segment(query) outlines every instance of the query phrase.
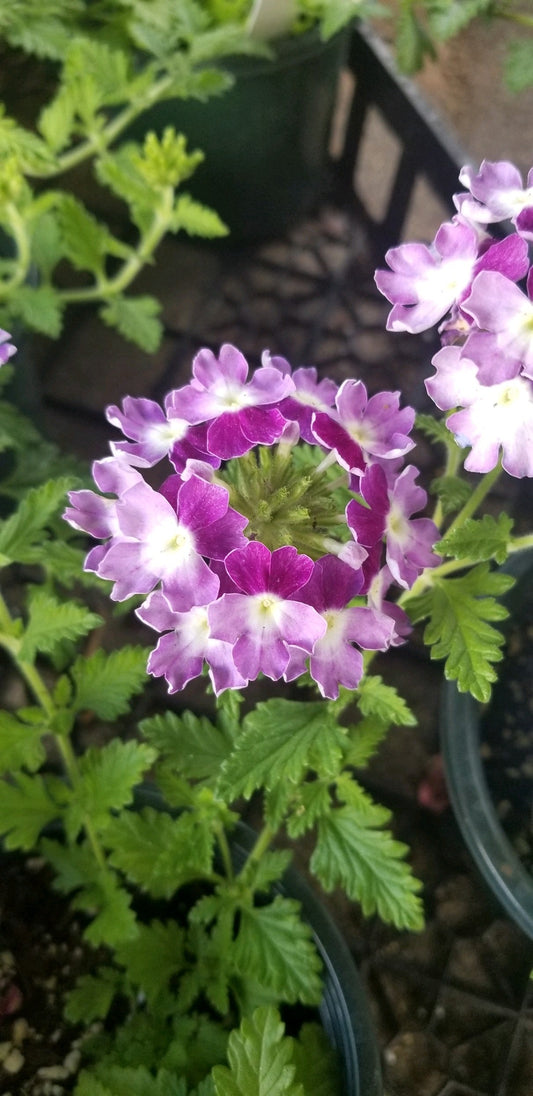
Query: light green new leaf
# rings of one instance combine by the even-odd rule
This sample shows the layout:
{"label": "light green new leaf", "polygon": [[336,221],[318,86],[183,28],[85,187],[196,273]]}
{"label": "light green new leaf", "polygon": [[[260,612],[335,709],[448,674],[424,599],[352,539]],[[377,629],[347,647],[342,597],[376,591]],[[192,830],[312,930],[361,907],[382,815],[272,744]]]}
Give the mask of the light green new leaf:
{"label": "light green new leaf", "polygon": [[42,589],[37,589],[30,595],[28,621],[22,640],[19,654],[21,659],[32,662],[37,653],[50,654],[67,640],[74,641],[87,634],[102,623],[102,618],[96,614],[91,612],[84,606],[73,601],[60,601]]}
{"label": "light green new leaf", "polygon": [[99,650],[89,657],[80,656],[74,663],[71,670],[74,692],[73,710],[77,712],[88,710],[93,712],[101,719],[112,721],[129,710],[131,698],[143,690],[147,679],[146,666],[148,649],[138,646],[126,646],[110,653]]}
{"label": "light green new leaf", "polygon": [[260,786],[268,790],[286,782],[296,784],[308,768],[310,756],[316,747],[320,748],[323,763],[332,770],[345,740],[345,735],[326,705],[320,702],[303,702],[275,698],[261,703],[244,718],[242,734],[237,738],[233,752],[223,766],[220,783],[223,797],[235,798],[242,794],[247,798]]}
{"label": "light green new leaf", "polygon": [[103,967],[98,970],[97,975],[85,974],[79,977],[73,989],[67,993],[64,1011],[66,1019],[73,1023],[81,1023],[87,1025],[96,1020],[104,1020],[108,1013],[115,995],[119,989],[122,981],[122,976],[118,971],[111,968]]}
{"label": "light green new leaf", "polygon": [[316,1023],[308,1023],[303,1025],[293,1045],[293,1058],[296,1068],[295,1079],[302,1084],[304,1092],[313,1096],[342,1096],[342,1082],[340,1057],[332,1046],[323,1027]]}
{"label": "light green new leaf", "polygon": [[214,840],[208,820],[193,817],[191,813],[185,812],[177,818],[151,808],[145,808],[139,812],[123,812],[120,817],[112,821],[106,832],[106,843],[111,848],[110,862],[125,874],[131,882],[144,888],[155,898],[168,898],[184,883],[207,876],[211,877]]}
{"label": "light green new leaf", "polygon": [[181,970],[184,960],[184,931],[175,921],[163,922],[154,920],[149,924],[139,924],[138,934],[135,939],[117,947],[116,952],[117,961],[126,968],[127,975],[132,984],[143,992],[150,1004],[154,1003],[163,990],[167,988],[171,978]]}
{"label": "light green new leaf", "polygon": [[345,765],[357,768],[364,768],[375,754],[390,729],[390,722],[382,720],[378,717],[368,716],[349,728],[349,746],[345,754]]}
{"label": "light green new leaf", "polygon": [[0,710],[0,772],[16,772],[20,767],[32,772],[36,772],[44,762],[46,754],[41,738],[47,729],[43,724],[41,715],[41,722],[28,724],[5,710]]}
{"label": "light green new leaf", "polygon": [[177,1077],[165,1069],[158,1070],[155,1076],[145,1065],[123,1066],[113,1063],[106,1062],[81,1071],[76,1083],[75,1096],[195,1096],[188,1088],[185,1079]]}
{"label": "light green new leaf", "polygon": [[424,925],[421,901],[418,895],[420,884],[413,876],[404,859],[408,848],[393,838],[389,832],[375,826],[365,810],[361,811],[351,806],[344,806],[333,811],[318,823],[318,840],[310,862],[311,870],[316,874],[327,892],[340,885],[350,899],[360,902],[365,917],[377,913],[385,923],[392,923],[399,929],[419,930]]}
{"label": "light green new leaf", "polygon": [[171,225],[171,231],[176,232],[183,230],[191,236],[198,236],[210,239],[222,237],[228,235],[228,229],[217,213],[208,207],[203,205],[196,201],[188,194],[182,194],[176,199]]}
{"label": "light green new leaf", "polygon": [[460,692],[469,692],[478,700],[486,702],[490,699],[491,685],[497,676],[492,664],[502,659],[503,635],[489,622],[505,620],[509,611],[494,598],[504,593],[513,585],[514,579],[505,573],[491,571],[488,563],[481,563],[459,578],[436,579],[431,589],[408,603],[408,612],[414,623],[429,617],[423,638],[430,648],[432,659],[445,659],[445,677],[456,681]]}
{"label": "light green new leaf", "polygon": [[0,523],[0,555],[6,562],[29,563],[39,562],[46,552],[42,542],[48,538],[45,531],[50,521],[65,503],[67,491],[73,487],[75,481],[69,478],[61,478],[47,482],[29,490],[12,515]]}
{"label": "light green new leaf", "polygon": [[493,559],[500,564],[504,563],[508,554],[508,549],[514,520],[504,513],[500,513],[496,519],[491,514],[486,514],[480,519],[469,519],[456,530],[451,532],[435,545],[435,549],[438,554],[446,556],[451,556],[456,559],[467,559],[473,562],[481,562]]}
{"label": "light green new leaf", "polygon": [[61,232],[63,253],[78,270],[89,271],[97,277],[104,272],[105,259],[110,249],[112,238],[107,228],[96,219],[73,195],[64,193],[58,208],[58,221]]}
{"label": "light green new leaf", "polygon": [[383,679],[378,675],[368,673],[362,679],[357,691],[357,704],[363,716],[376,718],[387,725],[410,726],[416,725],[416,717],[410,710],[404,700],[393,686],[384,684]]}
{"label": "light green new leaf", "polygon": [[241,907],[239,929],[232,951],[232,957],[238,972],[257,981],[263,986],[279,994],[281,1000],[291,1003],[298,1001],[308,1004],[318,1004],[322,993],[321,962],[313,941],[311,931],[306,923],[302,921],[299,902],[277,895],[270,904],[260,907]]}
{"label": "light green new leaf", "polygon": [[131,897],[115,876],[108,871],[102,869],[98,875],[96,871],[93,883],[75,894],[71,900],[72,908],[81,910],[90,915],[91,920],[84,932],[85,939],[95,947],[102,945],[114,948],[137,935],[138,925],[134,914],[130,907]]}
{"label": "light green new leaf", "polygon": [[66,87],[61,86],[57,95],[42,111],[37,122],[37,128],[46,141],[50,149],[56,154],[68,145],[71,136],[74,120],[74,103]]}
{"label": "light green new leaf", "polygon": [[10,307],[14,315],[29,328],[54,339],[59,337],[62,329],[63,319],[63,303],[58,292],[50,286],[44,285],[34,287],[28,286],[18,286],[16,294],[10,301]]}
{"label": "light green new leaf", "polygon": [[160,303],[153,297],[147,296],[126,298],[122,296],[115,296],[99,311],[100,318],[109,326],[115,328],[126,338],[133,342],[148,353],[153,353],[158,349],[164,328],[157,317],[161,309]]}
{"label": "light green new leaf", "polygon": [[103,747],[92,747],[84,753],[79,762],[80,778],[76,791],[66,813],[65,826],[69,836],[73,841],[87,818],[91,818],[92,826],[98,831],[104,831],[112,820],[112,813],[133,802],[133,788],[140,783],[155,758],[155,752],[145,744],[135,741],[123,742],[115,737]]}
{"label": "light green new leaf", "polygon": [[518,93],[533,84],[533,43],[530,36],[518,37],[509,43],[504,65],[504,78],[507,86],[511,92]]}
{"label": "light green new leaf", "polygon": [[315,780],[304,784],[296,790],[291,806],[291,813],[286,823],[288,835],[292,838],[298,838],[309,829],[313,827],[321,816],[328,813],[331,807],[331,793],[328,781]]}
{"label": "light green new leaf", "polygon": [[228,1055],[229,1067],[218,1065],[213,1068],[212,1073],[216,1096],[304,1096],[302,1085],[294,1082],[295,1068],[292,1062],[293,1045],[291,1040],[285,1037],[284,1026],[276,1009],[266,1006],[257,1009],[250,1018],[243,1019],[239,1029],[232,1032],[228,1044]]}
{"label": "light green new leaf", "polygon": [[0,781],[0,836],[3,836],[6,849],[10,850],[19,849],[26,851],[34,849],[43,828],[59,816],[61,812],[49,791],[58,789],[61,782],[35,774],[29,775],[20,772],[11,783]]}
{"label": "light green new leaf", "polygon": [[171,710],[143,721],[140,725],[140,731],[170,765],[174,771],[188,778],[202,780],[214,779],[218,776],[222,764],[230,752],[231,743],[224,733],[205,716],[197,716],[188,710],[179,715]]}

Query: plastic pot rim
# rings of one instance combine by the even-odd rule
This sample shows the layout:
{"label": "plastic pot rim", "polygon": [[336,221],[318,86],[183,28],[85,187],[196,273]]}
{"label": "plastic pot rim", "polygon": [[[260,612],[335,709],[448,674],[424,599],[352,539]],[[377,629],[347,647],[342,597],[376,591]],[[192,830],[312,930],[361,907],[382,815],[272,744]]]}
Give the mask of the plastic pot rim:
{"label": "plastic pot rim", "polygon": [[[496,812],[485,776],[480,751],[480,726],[481,706],[468,694],[460,694],[454,682],[446,682],[442,694],[440,726],[440,738],[450,799],[455,816],[464,839],[475,862],[483,877],[507,913],[529,937],[533,940],[533,877],[523,865],[504,831]],[[512,574],[518,579],[533,567],[533,549],[511,556],[502,569]]]}

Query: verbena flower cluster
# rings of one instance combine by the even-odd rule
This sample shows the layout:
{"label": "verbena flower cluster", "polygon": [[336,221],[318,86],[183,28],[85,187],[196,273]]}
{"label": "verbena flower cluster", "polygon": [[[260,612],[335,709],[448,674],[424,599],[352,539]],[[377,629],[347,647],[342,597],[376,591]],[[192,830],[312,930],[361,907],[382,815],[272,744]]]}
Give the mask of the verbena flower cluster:
{"label": "verbena flower cluster", "polygon": [[16,351],[16,347],[7,341],[11,337],[9,333],[0,328],[0,366],[6,363],[6,362]]}
{"label": "verbena flower cluster", "polygon": [[[111,456],[95,463],[93,473],[99,493],[86,490],[71,493],[67,521],[102,541],[87,557],[86,568],[113,583],[112,599],[148,595],[136,613],[161,636],[147,663],[151,674],[165,678],[172,693],[180,690],[207,667],[215,692],[242,687],[262,674],[289,682],[308,672],[325,698],[336,699],[340,686],[356,689],[363,673],[363,650],[382,650],[402,642],[409,630],[407,618],[396,602],[398,591],[409,591],[423,571],[440,563],[434,549],[440,533],[431,519],[421,515],[427,500],[415,466],[404,461],[413,447],[414,409],[400,406],[399,392],[368,393],[362,381],[319,379],[315,368],[292,368],[287,361],[266,351],[253,375],[241,351],[226,343],[218,355],[205,348],[194,359],[190,383],[167,394],[163,408],[153,400],[129,397],[106,413],[127,439],[111,443]],[[453,412],[446,421],[460,445],[468,448],[465,469],[485,473],[500,464],[514,476],[533,475],[533,280],[527,246],[533,235],[533,174],[525,190],[519,173],[510,163],[483,163],[477,174],[465,167],[459,176],[469,191],[455,197],[458,214],[440,228],[432,245],[406,243],[387,252],[389,269],[376,272],[377,286],[392,303],[388,329],[418,332],[441,322],[442,348],[433,359],[436,372],[425,387],[439,409]],[[489,235],[485,225],[512,218],[511,230],[501,240]]]}
{"label": "verbena flower cluster", "polygon": [[[390,250],[385,257],[390,269],[377,271],[375,283],[393,305],[387,325],[390,330],[418,333],[440,322],[442,348],[432,360],[437,373],[426,382],[427,391],[439,409],[453,412],[446,421],[460,446],[471,447],[464,466],[467,470],[484,473],[493,469],[501,458],[503,469],[515,477],[533,476],[533,268],[529,260],[529,244],[533,239],[533,168],[529,173],[525,188],[519,170],[508,162],[483,162],[478,172],[464,166],[458,178],[468,189],[454,198],[458,213],[439,229],[431,246],[408,242]],[[486,226],[505,223],[506,232],[498,238],[488,232]]]}
{"label": "verbena flower cluster", "polygon": [[[408,589],[422,570],[438,561],[431,548],[438,535],[431,519],[413,516],[425,506],[426,494],[417,484],[417,469],[403,461],[412,446],[413,409],[400,407],[398,392],[382,392],[369,398],[362,382],[319,380],[315,368],[292,369],[284,359],[266,354],[250,378],[248,364],[238,349],[226,343],[218,356],[205,348],[194,358],[191,383],[169,393],[163,407],[149,399],[126,397],[122,407],[108,407],[107,417],[129,440],[111,443],[112,455],[94,464],[93,476],[100,493],[84,490],[71,492],[67,521],[105,542],[89,551],[85,567],[114,583],[111,595],[116,601],[147,593],[137,615],[161,635],[147,666],[152,675],[165,677],[173,693],[208,667],[215,692],[244,686],[259,675],[290,681],[309,671],[324,697],[337,698],[340,685],[355,689],[363,672],[362,649],[384,649],[401,641],[408,628],[406,616],[386,598],[392,586]],[[163,461],[167,466],[156,489],[144,477]]]}

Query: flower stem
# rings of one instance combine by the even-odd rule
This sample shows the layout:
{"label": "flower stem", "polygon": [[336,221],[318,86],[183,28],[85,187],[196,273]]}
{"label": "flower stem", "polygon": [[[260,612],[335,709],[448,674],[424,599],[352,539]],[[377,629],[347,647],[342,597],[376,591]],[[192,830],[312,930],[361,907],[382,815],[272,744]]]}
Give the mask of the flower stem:
{"label": "flower stem", "polygon": [[494,485],[502,473],[501,461],[498,461],[497,465],[490,471],[484,475],[459,513],[456,517],[447,531],[449,533],[461,527],[468,519],[474,515],[481,503],[487,496]]}

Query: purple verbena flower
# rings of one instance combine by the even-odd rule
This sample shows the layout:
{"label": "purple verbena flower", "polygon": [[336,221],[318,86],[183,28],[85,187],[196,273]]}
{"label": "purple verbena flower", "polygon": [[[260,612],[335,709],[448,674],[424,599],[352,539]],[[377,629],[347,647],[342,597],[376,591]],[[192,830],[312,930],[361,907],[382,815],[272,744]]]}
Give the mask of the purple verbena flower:
{"label": "purple verbena flower", "polygon": [[16,351],[16,347],[7,341],[11,338],[10,334],[4,330],[0,328],[0,366],[6,363],[6,362]]}
{"label": "purple verbena flower", "polygon": [[172,606],[171,599],[158,590],[154,590],[136,612],[139,618],[161,634],[156,646],[149,656],[147,667],[149,673],[156,677],[165,677],[171,694],[183,689],[187,683],[201,674],[205,662],[208,667],[210,676],[216,695],[229,688],[240,688],[246,686],[247,680],[238,671],[234,662],[231,644],[211,637],[206,605],[195,605],[185,612],[176,611]]}
{"label": "purple verbena flower", "polygon": [[293,546],[282,547],[272,552],[257,540],[230,553],[225,561],[226,571],[241,593],[226,593],[207,608],[212,637],[232,643],[235,666],[244,677],[252,681],[261,673],[274,680],[281,678],[288,665],[291,645],[297,646],[310,653],[316,641],[326,631],[325,621],[312,606],[292,599],[293,595],[305,584],[313,570],[313,561],[307,556],[299,554]]}
{"label": "purple verbena flower", "polygon": [[361,493],[367,506],[354,499],[349,502],[346,509],[347,522],[355,539],[371,550],[385,537],[386,561],[395,582],[402,587],[410,588],[423,569],[435,566],[440,560],[432,551],[432,546],[439,538],[438,530],[433,521],[427,518],[412,518],[426,503],[426,492],[414,483],[419,471],[413,466],[407,466],[397,477],[392,487],[387,485],[386,476],[379,464],[371,465],[361,480]]}
{"label": "purple verbena flower", "polygon": [[483,271],[477,275],[472,285],[470,294],[464,302],[463,306],[466,312],[473,317],[479,328],[496,336],[497,345],[505,355],[511,355],[521,360],[524,371],[529,375],[533,375],[533,285],[533,267],[527,278],[528,295],[502,274],[495,271]]}
{"label": "purple verbena flower", "polygon": [[456,206],[463,216],[473,221],[485,224],[511,220],[520,235],[533,240],[533,168],[528,175],[525,188],[521,174],[514,164],[504,161],[493,162],[484,160],[477,172],[469,165],[463,167],[459,175],[459,180],[471,193],[463,193],[453,196]]}
{"label": "purple verbena flower", "polygon": [[175,610],[186,611],[194,605],[204,605],[216,597],[219,589],[219,580],[203,557],[222,558],[231,547],[238,547],[247,542],[241,533],[247,519],[228,507],[228,491],[195,476],[176,485],[174,506],[165,497],[144,483],[136,484],[124,493],[117,508],[119,535],[114,538],[97,570],[99,576],[115,581],[111,597],[115,600],[123,600],[136,593],[149,593],[161,580],[163,592],[171,596]]}
{"label": "purple verbena flower", "polygon": [[121,430],[130,441],[111,442],[112,453],[123,454],[131,464],[141,467],[150,467],[156,464],[165,456],[169,456],[177,471],[181,471],[187,459],[199,458],[218,466],[220,461],[208,454],[206,445],[207,429],[204,425],[194,427],[174,412],[170,395],[165,399],[165,411],[152,399],[127,397],[123,401],[122,410],[114,405],[107,407],[106,414],[108,421]]}
{"label": "purple verbena flower", "polygon": [[295,596],[315,608],[326,622],[326,632],[315,643],[310,656],[300,648],[290,647],[291,658],[284,676],[286,680],[293,680],[304,672],[309,658],[309,671],[323,696],[332,699],[338,698],[340,685],[350,689],[357,689],[363,673],[363,660],[360,648],[384,650],[389,646],[394,632],[394,622],[380,611],[362,606],[350,606],[349,602],[361,592],[362,575],[335,556],[325,556],[316,562],[311,577]]}
{"label": "purple verbena flower", "polygon": [[279,409],[286,418],[298,422],[301,438],[312,445],[317,443],[311,427],[314,412],[329,412],[334,406],[338,386],[331,380],[327,378],[319,380],[317,370],[313,367],[301,367],[293,371],[287,360],[279,356],[272,356],[266,351],[262,356],[262,365],[270,365],[276,368],[285,376],[291,376],[294,383],[294,391],[280,403]]}
{"label": "purple verbena flower", "polygon": [[406,243],[389,250],[384,256],[391,270],[378,270],[375,275],[376,286],[393,305],[387,321],[387,330],[419,333],[438,323],[452,307],[462,304],[477,273],[485,269],[497,269],[514,281],[520,280],[528,272],[527,242],[515,235],[493,243],[487,236],[482,245],[477,231],[458,214],[452,220],[441,225],[431,246],[417,243]]}
{"label": "purple verbena flower", "polygon": [[224,461],[242,455],[258,444],[271,445],[280,437],[285,425],[285,419],[276,405],[293,391],[294,384],[291,378],[273,367],[263,366],[255,371],[250,381],[247,380],[249,367],[243,355],[233,346],[226,344],[221,347],[218,359],[210,349],[200,350],[193,362],[193,379],[190,384],[171,393],[168,399],[167,410],[193,424],[208,423],[207,446],[210,453]]}

